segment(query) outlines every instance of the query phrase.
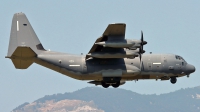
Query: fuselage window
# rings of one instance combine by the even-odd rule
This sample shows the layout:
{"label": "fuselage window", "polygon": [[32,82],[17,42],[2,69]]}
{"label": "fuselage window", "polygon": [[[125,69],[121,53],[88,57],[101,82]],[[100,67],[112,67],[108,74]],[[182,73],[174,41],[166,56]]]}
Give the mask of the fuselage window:
{"label": "fuselage window", "polygon": [[181,59],[181,57],[176,55],[175,58],[179,60]]}
{"label": "fuselage window", "polygon": [[182,62],[182,66],[184,66],[184,62]]}
{"label": "fuselage window", "polygon": [[184,60],[182,61],[187,62],[180,56],[176,55],[175,58],[178,60]]}

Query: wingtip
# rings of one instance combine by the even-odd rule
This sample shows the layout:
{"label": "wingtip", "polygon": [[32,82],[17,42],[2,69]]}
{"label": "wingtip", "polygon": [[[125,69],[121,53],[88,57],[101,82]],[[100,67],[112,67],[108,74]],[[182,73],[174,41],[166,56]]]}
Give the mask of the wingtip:
{"label": "wingtip", "polygon": [[25,13],[21,12],[17,12],[19,13],[15,13],[14,15],[25,15]]}
{"label": "wingtip", "polygon": [[124,23],[112,23],[109,25],[114,25],[112,24],[119,25],[127,25]]}

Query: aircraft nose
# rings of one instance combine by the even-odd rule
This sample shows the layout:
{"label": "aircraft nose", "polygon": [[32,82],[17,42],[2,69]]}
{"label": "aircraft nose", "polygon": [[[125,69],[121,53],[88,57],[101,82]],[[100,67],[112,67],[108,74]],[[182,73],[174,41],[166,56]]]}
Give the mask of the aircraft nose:
{"label": "aircraft nose", "polygon": [[190,73],[188,74],[195,72],[195,67],[193,65],[189,64],[187,64],[186,69],[187,73]]}

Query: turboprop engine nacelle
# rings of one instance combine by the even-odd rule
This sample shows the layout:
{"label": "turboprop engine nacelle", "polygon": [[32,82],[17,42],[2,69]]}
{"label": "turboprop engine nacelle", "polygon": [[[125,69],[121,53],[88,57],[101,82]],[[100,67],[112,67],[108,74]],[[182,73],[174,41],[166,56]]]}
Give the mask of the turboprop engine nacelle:
{"label": "turboprop engine nacelle", "polygon": [[[132,48],[134,50],[138,48],[140,48],[141,44],[141,40],[134,40],[128,39],[120,40],[122,39],[118,40],[111,40],[100,42],[95,43],[96,45],[100,45],[105,47],[120,48],[127,48],[131,49]],[[143,45],[147,44],[146,40],[145,42],[144,40]]]}
{"label": "turboprop engine nacelle", "polygon": [[126,39],[122,40],[121,39],[119,40],[111,40],[100,42],[95,43],[95,44],[100,45],[105,47],[120,48],[126,48],[134,46],[135,42],[131,40]]}
{"label": "turboprop engine nacelle", "polygon": [[135,44],[133,44],[135,45],[127,48],[131,50],[136,50],[136,49],[141,47],[142,46],[147,44],[147,42],[145,41],[142,42],[141,40],[131,40],[134,41]]}

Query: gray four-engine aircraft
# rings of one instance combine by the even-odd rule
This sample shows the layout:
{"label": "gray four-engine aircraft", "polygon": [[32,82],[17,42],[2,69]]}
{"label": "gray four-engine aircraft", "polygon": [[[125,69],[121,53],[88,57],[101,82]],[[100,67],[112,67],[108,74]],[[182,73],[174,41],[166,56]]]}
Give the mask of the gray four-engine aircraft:
{"label": "gray four-engine aircraft", "polygon": [[82,80],[88,80],[93,84],[97,85],[101,85],[106,88],[110,86],[116,88],[128,81],[144,79],[153,79],[170,80],[172,84],[175,84],[177,80],[177,77],[188,76],[195,71],[195,67],[192,65],[187,63],[181,56],[173,54],[144,54],[143,45],[147,44],[147,42],[143,40],[143,32],[141,35],[141,40],[125,39],[125,34],[126,24],[122,23],[109,24],[102,36],[97,39],[87,55],[76,55],[45,50],[34,31],[25,14],[23,13],[16,13],[13,18],[12,23],[8,53],[6,57],[11,59],[16,69],[26,69],[33,63],[35,63],[43,66],[75,79]]}

